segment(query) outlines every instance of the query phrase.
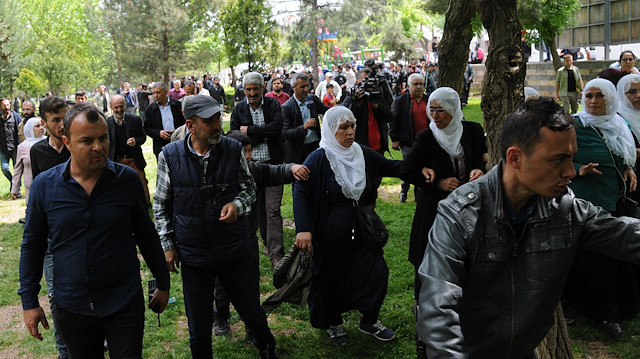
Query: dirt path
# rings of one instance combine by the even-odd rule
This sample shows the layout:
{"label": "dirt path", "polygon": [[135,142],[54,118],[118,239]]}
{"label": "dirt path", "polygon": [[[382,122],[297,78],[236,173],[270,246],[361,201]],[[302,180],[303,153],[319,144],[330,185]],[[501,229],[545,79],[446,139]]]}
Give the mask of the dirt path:
{"label": "dirt path", "polygon": [[[22,309],[20,305],[8,306],[0,307],[0,332],[4,334],[11,332],[11,334],[15,334],[19,337],[13,344],[0,350],[0,359],[35,359],[35,356],[30,354],[26,355],[20,355],[20,353],[25,350],[19,347],[19,343],[24,341],[29,335],[22,318]],[[50,313],[49,302],[46,296],[43,296],[39,299],[45,313]],[[52,355],[48,356],[41,356],[37,359],[53,359],[57,357],[57,355]],[[49,320],[50,327],[52,324],[50,320]]]}

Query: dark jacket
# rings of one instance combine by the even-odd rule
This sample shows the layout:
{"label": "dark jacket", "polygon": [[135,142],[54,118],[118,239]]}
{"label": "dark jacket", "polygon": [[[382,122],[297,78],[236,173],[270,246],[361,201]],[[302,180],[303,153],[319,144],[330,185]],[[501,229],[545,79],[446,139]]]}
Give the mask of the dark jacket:
{"label": "dark jacket", "polygon": [[6,138],[6,126],[12,126],[11,131],[13,131],[13,148],[10,152],[17,153],[17,148],[19,143],[18,126],[21,122],[21,118],[18,112],[10,110],[13,119],[12,123],[8,123],[0,118],[0,151],[9,154]]}
{"label": "dark jacket", "polygon": [[[369,113],[367,103],[367,101],[363,100],[357,101],[349,94],[346,98],[343,103],[344,106],[351,109],[356,119],[356,130],[355,141],[360,144],[370,147],[368,134],[369,133],[368,118]],[[381,148],[384,152],[389,150],[388,138],[389,136],[389,131],[388,122],[392,122],[392,115],[389,106],[386,101],[378,101],[378,109],[372,109],[379,128],[381,140]]]}
{"label": "dark jacket", "polygon": [[[301,163],[304,161],[303,154],[304,141],[306,133],[299,106],[295,98],[292,97],[288,100],[282,106],[283,126],[282,131],[282,135],[284,139],[284,161],[288,163]],[[315,95],[310,94],[305,100],[305,103],[310,112],[310,117],[318,120],[318,114],[323,114],[330,108],[323,104],[321,100]],[[321,130],[320,126],[315,126],[314,130],[319,138],[321,138]]]}
{"label": "dark jacket", "polygon": [[163,151],[169,170],[171,185],[173,190],[172,207],[172,217],[176,243],[180,259],[183,263],[194,266],[209,267],[235,261],[239,259],[251,256],[252,244],[250,239],[247,216],[239,216],[236,222],[228,224],[219,220],[220,212],[224,205],[232,201],[239,192],[238,175],[242,147],[240,143],[224,136],[211,154],[206,174],[202,176],[199,158],[188,149],[186,139],[174,142],[164,147]]}
{"label": "dark jacket", "polygon": [[578,249],[590,250],[640,264],[640,221],[627,217],[614,218],[605,210],[575,196],[570,189],[562,195],[552,199],[535,195],[530,202],[536,206],[524,226],[523,235],[517,239],[504,208],[502,181],[502,162],[484,176],[460,187],[439,204],[438,215],[429,234],[429,244],[418,273],[422,284],[416,334],[427,344],[428,359],[457,358],[527,358],[544,337],[554,323],[553,314],[560,299],[565,281]]}
{"label": "dark jacket", "polygon": [[[413,145],[416,135],[413,130],[411,93],[407,92],[396,97],[391,107],[392,119],[390,126],[390,136],[392,141],[399,141],[401,146],[405,146],[409,147]],[[428,100],[428,95],[423,94],[422,99],[426,103]]]}
{"label": "dark jacket", "polygon": [[215,99],[219,104],[223,104],[226,105],[226,97],[222,83],[217,86],[213,85],[208,88],[211,97]]}
{"label": "dark jacket", "polygon": [[[145,142],[147,137],[143,129],[141,118],[134,114],[125,113],[124,123],[126,135],[125,140],[132,137],[135,138],[136,145],[132,147],[127,146],[129,151],[132,155],[136,167],[140,170],[144,169],[146,166],[146,162],[143,155],[141,147]],[[109,157],[112,161],[116,161],[119,159],[115,159],[116,134],[116,130],[115,126],[117,126],[113,115],[107,118],[108,129],[110,140]]]}
{"label": "dark jacket", "polygon": [[[146,108],[145,113],[144,132],[153,139],[153,151],[157,158],[163,146],[171,142],[168,140],[161,139],[159,134],[161,130],[163,130],[162,118],[160,112],[159,106],[157,102],[153,102]],[[168,104],[170,105],[175,129],[186,123],[181,110],[181,103],[170,97],[168,97]]]}
{"label": "dark jacket", "polygon": [[[442,179],[456,176],[449,154],[438,144],[429,127],[419,133],[411,151],[404,160],[400,170],[400,174],[402,179],[421,188],[418,192],[417,204],[411,231],[409,250],[409,261],[416,266],[420,265],[427,243],[427,236],[436,215],[438,202],[446,198],[450,193],[437,188],[437,182]],[[461,139],[461,143],[464,150],[467,168],[464,181],[468,181],[471,169],[479,169],[485,171],[485,166],[482,158],[487,149],[483,128],[475,122],[462,121],[463,133]],[[421,170],[425,167],[433,169],[436,176],[435,181],[427,184]]]}
{"label": "dark jacket", "polygon": [[269,149],[270,157],[269,163],[274,164],[279,164],[283,162],[283,148],[281,136],[282,126],[283,122],[281,109],[278,100],[270,97],[263,97],[263,104],[262,108],[265,124],[261,126],[254,125],[249,108],[250,105],[246,99],[239,102],[234,106],[230,122],[230,130],[240,130],[240,126],[248,126],[247,134],[251,139],[253,147],[266,141]]}

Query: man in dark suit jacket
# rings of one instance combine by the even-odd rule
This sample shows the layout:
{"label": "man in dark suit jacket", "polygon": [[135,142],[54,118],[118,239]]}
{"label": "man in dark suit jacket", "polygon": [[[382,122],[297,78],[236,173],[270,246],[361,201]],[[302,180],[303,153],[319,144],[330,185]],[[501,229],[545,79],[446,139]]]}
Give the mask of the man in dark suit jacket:
{"label": "man in dark suit jacket", "polygon": [[108,130],[110,142],[109,153],[109,157],[112,161],[120,163],[130,167],[137,171],[141,179],[145,193],[147,204],[151,202],[148,187],[148,183],[144,169],[146,166],[141,147],[146,140],[146,135],[143,129],[141,118],[134,114],[126,113],[126,103],[123,95],[113,95],[111,98],[111,109],[114,115],[107,117]]}
{"label": "man in dark suit jacket", "polygon": [[170,142],[172,132],[179,127],[185,124],[185,120],[182,113],[180,102],[173,99],[168,96],[168,92],[166,84],[159,82],[155,82],[152,87],[152,91],[155,102],[151,104],[146,108],[145,113],[144,132],[153,139],[153,150],[156,158],[161,151],[162,147]]}
{"label": "man in dark suit jacket", "polygon": [[[403,94],[396,97],[391,107],[392,119],[390,126],[390,135],[392,142],[392,149],[401,150],[404,159],[410,153],[417,134],[429,126],[429,119],[427,115],[427,106],[428,96],[425,92],[425,78],[420,74],[411,74],[408,79],[408,84],[409,90]],[[401,186],[400,199],[402,203],[406,202],[410,184],[404,181]],[[416,187],[416,198],[418,198],[417,192],[420,188]]]}
{"label": "man in dark suit jacket", "polygon": [[[277,165],[283,163],[283,154],[281,134],[282,128],[282,114],[280,104],[277,99],[264,96],[265,90],[264,80],[261,74],[254,72],[250,72],[243,77],[243,85],[245,98],[236,104],[231,115],[230,129],[240,131],[251,138],[253,160],[260,162]],[[257,205],[260,211],[260,226],[261,236],[267,248],[271,261],[274,266],[284,255],[282,232],[283,221],[280,212],[283,190],[283,185],[278,185],[265,188],[257,194]]]}
{"label": "man in dark suit jacket", "polygon": [[[307,156],[316,149],[318,148],[321,134],[318,118],[318,114],[323,114],[330,108],[323,104],[321,100],[315,95],[309,95],[309,78],[306,74],[299,72],[292,76],[291,83],[295,94],[286,102],[282,105],[283,125],[282,134],[284,138],[284,161],[287,163],[303,163]],[[302,111],[305,111],[306,116],[302,117]]]}

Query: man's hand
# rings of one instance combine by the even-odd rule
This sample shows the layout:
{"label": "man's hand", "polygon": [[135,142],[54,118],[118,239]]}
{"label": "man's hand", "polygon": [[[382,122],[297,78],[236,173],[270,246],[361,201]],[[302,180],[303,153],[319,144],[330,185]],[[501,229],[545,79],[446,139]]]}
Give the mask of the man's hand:
{"label": "man's hand", "polygon": [[400,142],[398,141],[393,141],[392,144],[392,148],[395,150],[400,150]]}
{"label": "man's hand", "polygon": [[219,220],[224,222],[228,224],[233,223],[237,220],[237,210],[236,205],[230,202],[230,203],[225,204],[221,211],[221,214]]}
{"label": "man's hand", "polygon": [[305,130],[309,129],[311,127],[316,127],[317,123],[315,118],[309,118],[304,124],[303,126]]}
{"label": "man's hand", "polygon": [[296,237],[295,246],[304,251],[308,251],[309,253],[313,253],[312,242],[312,236],[311,232],[300,232],[295,235],[297,236]]}
{"label": "man's hand", "polygon": [[136,141],[134,137],[132,137],[128,139],[127,140],[126,144],[129,146],[134,147],[136,145]]}
{"label": "man's hand", "polygon": [[484,174],[482,170],[478,169],[475,169],[470,172],[470,177],[469,181],[472,181],[479,178]]}
{"label": "man's hand", "polygon": [[149,302],[148,306],[153,312],[158,313],[162,313],[166,308],[168,303],[169,295],[169,290],[165,291],[156,289],[153,294],[151,299]]}
{"label": "man's hand", "polygon": [[12,200],[15,200],[16,199],[16,195],[12,193],[10,196]]}
{"label": "man's hand", "polygon": [[357,88],[355,92],[355,97],[358,99],[363,99],[361,98],[365,97],[365,91],[361,88]]}
{"label": "man's hand", "polygon": [[579,173],[578,171],[579,176],[584,176],[590,174],[603,175],[601,174],[603,173],[595,168],[599,166],[599,163],[589,163],[589,164],[581,166],[579,169]]}
{"label": "man's hand", "polygon": [[425,182],[428,183],[433,183],[435,179],[435,172],[433,169],[424,167],[421,172],[425,178]]}
{"label": "man's hand", "polygon": [[171,134],[170,132],[165,130],[161,130],[159,133],[160,138],[167,141],[171,139]]}
{"label": "man's hand", "polygon": [[459,187],[459,182],[457,178],[453,177],[449,177],[441,180],[438,182],[437,187],[442,190],[447,192],[451,192],[457,188]]}
{"label": "man's hand", "polygon": [[240,126],[240,130],[243,134],[247,135],[248,127],[249,126]]}
{"label": "man's hand", "polygon": [[38,325],[40,323],[42,323],[43,328],[47,330],[50,329],[45,315],[43,309],[39,305],[39,307],[23,311],[23,315],[25,324],[31,336],[41,341],[44,340],[39,330]]}
{"label": "man's hand", "polygon": [[178,253],[176,249],[171,249],[164,252],[167,265],[170,272],[178,273],[178,270],[177,270],[180,266],[180,262]]}
{"label": "man's hand", "polygon": [[309,177],[310,172],[308,168],[306,166],[302,165],[296,165],[298,164],[291,166],[291,171],[295,179],[299,181],[303,181],[308,179]]}

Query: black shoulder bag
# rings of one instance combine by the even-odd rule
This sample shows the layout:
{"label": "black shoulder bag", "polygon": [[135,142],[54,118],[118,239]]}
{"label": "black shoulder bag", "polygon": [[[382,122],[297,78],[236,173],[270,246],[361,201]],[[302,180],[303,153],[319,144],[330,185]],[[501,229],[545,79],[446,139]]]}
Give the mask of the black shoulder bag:
{"label": "black shoulder bag", "polygon": [[389,234],[384,223],[375,210],[372,204],[364,206],[359,206],[356,200],[354,201],[355,213],[364,243],[371,249],[376,250],[383,248],[386,244],[389,238]]}

